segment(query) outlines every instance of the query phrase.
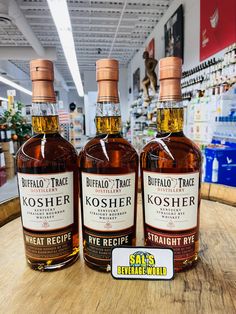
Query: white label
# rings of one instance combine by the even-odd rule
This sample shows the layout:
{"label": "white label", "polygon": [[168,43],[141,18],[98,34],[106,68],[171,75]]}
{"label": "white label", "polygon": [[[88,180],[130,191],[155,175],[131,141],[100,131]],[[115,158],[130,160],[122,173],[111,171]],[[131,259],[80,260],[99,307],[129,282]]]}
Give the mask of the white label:
{"label": "white label", "polygon": [[16,95],[16,90],[7,90],[7,96],[11,96],[15,97]]}
{"label": "white label", "polygon": [[4,153],[1,153],[0,156],[1,157],[0,162],[0,167],[5,167],[6,166],[5,162],[5,158]]}
{"label": "white label", "polygon": [[18,181],[20,197],[22,217],[22,222],[24,227],[33,230],[39,230],[41,231],[58,229],[63,228],[72,224],[74,220],[73,213],[73,172],[63,172],[65,173],[49,174],[32,174],[18,173]]}
{"label": "white label", "polygon": [[1,140],[7,139],[6,138],[5,131],[1,131]]}
{"label": "white label", "polygon": [[9,144],[9,152],[10,154],[14,154],[14,146],[13,141],[10,141]]}
{"label": "white label", "polygon": [[197,226],[198,193],[199,191],[199,173],[183,173],[179,174],[157,173],[145,171],[143,172],[144,187],[145,222],[152,227],[164,230],[177,231],[191,229]]}
{"label": "white label", "polygon": [[117,247],[112,250],[112,276],[117,279],[131,279],[168,280],[172,279],[174,274],[173,262],[174,256],[172,249],[163,249],[143,247]]}
{"label": "white label", "polygon": [[114,231],[126,229],[134,225],[135,187],[135,173],[120,175],[98,175],[82,172],[83,217],[85,226],[94,230],[101,231]]}

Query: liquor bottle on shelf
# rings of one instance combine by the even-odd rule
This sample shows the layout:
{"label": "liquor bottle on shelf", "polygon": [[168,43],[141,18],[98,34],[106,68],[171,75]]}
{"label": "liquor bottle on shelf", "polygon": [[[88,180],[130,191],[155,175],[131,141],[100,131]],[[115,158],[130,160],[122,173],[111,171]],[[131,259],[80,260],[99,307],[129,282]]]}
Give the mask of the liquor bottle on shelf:
{"label": "liquor bottle on shelf", "polygon": [[217,183],[218,181],[218,175],[219,163],[216,157],[214,157],[212,165],[212,181],[213,183]]}
{"label": "liquor bottle on shelf", "polygon": [[56,99],[53,87],[53,81],[54,79],[52,62],[47,60],[33,60],[30,64],[30,71],[32,82],[33,93],[32,100],[32,125],[35,135],[22,145],[17,154],[18,185],[21,205],[21,213],[26,256],[29,266],[33,269],[43,271],[47,271],[59,269],[68,266],[77,260],[79,252],[78,227],[78,169],[77,165],[78,159],[77,153],[73,146],[60,135]]}
{"label": "liquor bottle on shelf", "polygon": [[5,161],[5,157],[4,153],[2,149],[1,142],[0,145],[0,187],[7,182],[6,165]]}
{"label": "liquor bottle on shelf", "polygon": [[181,271],[190,267],[197,261],[199,248],[199,216],[200,194],[201,172],[201,152],[195,144],[183,134],[183,108],[181,100],[181,89],[180,85],[182,61],[176,57],[160,59],[159,68],[160,89],[159,100],[157,107],[157,133],[156,137],[144,147],[140,157],[144,218],[144,229],[145,245],[159,247],[172,248],[174,252],[174,265],[175,271]]}
{"label": "liquor bottle on shelf", "polygon": [[84,257],[86,264],[92,268],[103,271],[110,271],[111,248],[115,246],[124,245],[133,246],[136,242],[136,214],[138,167],[138,157],[137,153],[130,143],[121,137],[121,118],[118,91],[118,61],[111,59],[101,59],[96,62],[96,77],[98,84],[98,93],[96,115],[96,123],[97,135],[85,145],[79,156],[80,180],[80,194],[82,214],[83,245],[84,251]]}

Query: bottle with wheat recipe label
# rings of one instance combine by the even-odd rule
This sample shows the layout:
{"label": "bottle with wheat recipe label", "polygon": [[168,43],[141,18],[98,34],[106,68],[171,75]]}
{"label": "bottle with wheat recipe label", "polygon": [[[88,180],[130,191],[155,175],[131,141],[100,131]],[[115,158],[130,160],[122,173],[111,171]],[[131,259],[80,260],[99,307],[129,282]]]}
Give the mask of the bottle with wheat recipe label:
{"label": "bottle with wheat recipe label", "polygon": [[189,268],[195,264],[198,258],[199,244],[199,217],[200,195],[201,169],[201,153],[198,147],[189,139],[183,134],[183,109],[180,84],[182,65],[182,59],[175,57],[168,57],[160,60],[159,65],[159,72],[160,88],[159,101],[157,105],[157,136],[147,144],[143,149],[140,157],[144,220],[144,231],[145,245],[163,248],[172,248],[174,253],[174,267],[177,272]]}
{"label": "bottle with wheat recipe label", "polygon": [[30,64],[30,73],[32,81],[32,126],[35,135],[22,145],[17,154],[16,160],[17,166],[18,185],[20,200],[24,242],[25,246],[25,252],[28,264],[33,269],[43,271],[48,271],[63,268],[72,264],[77,260],[79,252],[78,225],[78,182],[77,153],[73,146],[60,135],[59,130],[59,123],[56,100],[53,85],[53,65],[51,61],[45,60],[33,60]]}
{"label": "bottle with wheat recipe label", "polygon": [[97,270],[104,271],[110,271],[111,251],[113,247],[126,245],[131,246],[135,245],[136,241],[136,212],[137,196],[138,156],[134,148],[121,135],[121,118],[118,91],[118,61],[111,59],[101,59],[96,62],[96,77],[98,84],[98,94],[96,112],[96,128],[97,132],[96,136],[85,145],[79,156],[80,178],[80,193],[82,216],[83,244],[84,258],[87,265]]}

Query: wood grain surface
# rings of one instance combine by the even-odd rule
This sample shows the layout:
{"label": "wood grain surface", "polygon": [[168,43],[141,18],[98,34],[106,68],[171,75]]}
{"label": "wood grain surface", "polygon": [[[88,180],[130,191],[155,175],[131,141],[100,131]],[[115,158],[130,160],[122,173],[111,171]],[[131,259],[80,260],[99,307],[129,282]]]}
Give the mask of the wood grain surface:
{"label": "wood grain surface", "polygon": [[[140,281],[114,280],[110,274],[96,272],[85,265],[82,258],[69,268],[59,271],[48,273],[41,273],[30,269],[25,263],[23,242],[20,219],[18,218],[0,228],[0,261],[1,265],[0,278],[0,313],[86,313],[172,313],[177,314],[192,313],[205,313],[236,314],[236,227],[236,208],[214,202],[203,200],[201,207],[201,258],[196,268],[176,275],[173,281]],[[143,245],[141,214],[141,206],[139,206],[138,227],[138,245]]]}
{"label": "wood grain surface", "polygon": [[18,196],[17,198],[13,198],[4,202],[0,203],[0,227],[12,220],[20,216],[20,202]]}

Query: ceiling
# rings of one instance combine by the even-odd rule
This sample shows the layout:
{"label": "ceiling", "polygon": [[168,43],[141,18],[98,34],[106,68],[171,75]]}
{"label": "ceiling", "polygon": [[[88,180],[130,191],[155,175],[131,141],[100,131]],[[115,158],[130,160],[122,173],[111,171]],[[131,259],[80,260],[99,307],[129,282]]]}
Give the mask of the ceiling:
{"label": "ceiling", "polygon": [[[95,61],[100,58],[105,58],[109,56],[119,60],[120,64],[126,65],[143,44],[150,33],[167,9],[173,0],[95,0],[67,0],[69,8],[78,62],[82,75],[85,70],[90,70],[95,68]],[[56,47],[57,55],[57,60],[55,64],[68,86],[74,86],[61,46],[46,0],[16,0],[21,10],[43,47]],[[29,46],[28,42],[14,24],[10,23],[1,23],[0,28],[0,46]],[[29,73],[28,61],[10,60],[16,65],[25,72]]]}

